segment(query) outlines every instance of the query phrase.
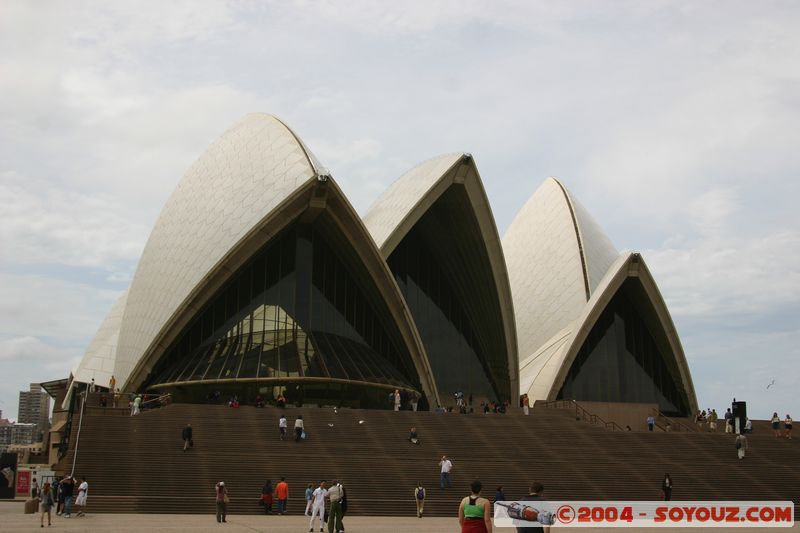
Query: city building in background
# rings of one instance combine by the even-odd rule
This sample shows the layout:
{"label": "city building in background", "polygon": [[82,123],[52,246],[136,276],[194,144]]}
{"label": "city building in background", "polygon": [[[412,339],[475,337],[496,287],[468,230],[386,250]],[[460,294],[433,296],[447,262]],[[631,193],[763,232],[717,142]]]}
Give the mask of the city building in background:
{"label": "city building in background", "polygon": [[49,432],[50,426],[50,396],[41,387],[39,383],[31,383],[28,391],[20,391],[19,396],[18,424],[35,424],[35,429],[34,439],[24,444],[29,444],[35,441],[42,441],[43,436]]}
{"label": "city building in background", "polygon": [[28,446],[38,443],[41,448],[41,439],[37,439],[39,432],[37,424],[13,423],[6,421],[0,421],[0,452],[12,451],[12,447],[16,448]]}

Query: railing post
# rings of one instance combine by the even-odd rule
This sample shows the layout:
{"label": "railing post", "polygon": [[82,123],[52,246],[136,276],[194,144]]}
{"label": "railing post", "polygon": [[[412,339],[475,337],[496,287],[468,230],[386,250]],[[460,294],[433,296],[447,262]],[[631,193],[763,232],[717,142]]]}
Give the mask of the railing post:
{"label": "railing post", "polygon": [[71,471],[70,476],[73,476],[75,472],[75,468],[79,449],[79,444],[82,426],[82,421],[85,409],[86,404],[88,399],[88,385],[87,383],[86,388],[81,405],[81,409],[80,413],[79,424],[76,436],[75,446],[73,456],[73,462]]}

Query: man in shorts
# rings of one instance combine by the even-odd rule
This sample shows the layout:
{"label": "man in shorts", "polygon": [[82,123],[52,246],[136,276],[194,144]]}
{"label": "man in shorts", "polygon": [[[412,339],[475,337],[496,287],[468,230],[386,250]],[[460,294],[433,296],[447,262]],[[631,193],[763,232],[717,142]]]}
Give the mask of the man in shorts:
{"label": "man in shorts", "polygon": [[85,476],[81,476],[81,482],[78,489],[78,495],[75,501],[75,505],[80,508],[79,512],[77,513],[76,517],[80,517],[85,516],[85,512],[87,503],[88,495],[88,490],[89,486]]}

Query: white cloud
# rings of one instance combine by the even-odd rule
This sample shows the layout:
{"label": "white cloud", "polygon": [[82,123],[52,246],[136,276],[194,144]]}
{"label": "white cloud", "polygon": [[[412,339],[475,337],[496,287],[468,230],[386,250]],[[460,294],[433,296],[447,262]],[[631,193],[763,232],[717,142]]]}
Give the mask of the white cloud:
{"label": "white cloud", "polygon": [[705,238],[701,237],[670,243],[661,248],[646,250],[642,253],[648,262],[673,314],[680,317],[687,317],[717,319],[721,325],[733,315],[751,315],[755,321],[763,314],[796,307],[800,304],[797,294],[800,285],[800,231],[779,230],[770,234],[738,238],[734,236]]}
{"label": "white cloud", "polygon": [[13,274],[0,271],[0,339],[27,338],[25,337],[44,338],[70,348],[86,345],[121,292],[98,287],[89,283],[72,282],[61,279],[56,275]]}
{"label": "white cloud", "polygon": [[800,354],[800,331],[771,332],[767,331],[732,331],[726,336],[720,335],[717,330],[712,329],[708,332],[699,331],[684,337],[684,346],[688,354],[700,352],[701,357],[695,358],[692,370],[701,409],[712,407],[717,409],[728,406],[734,397],[741,401],[748,401],[748,414],[755,419],[768,419],[775,410],[782,414],[797,412],[796,387],[800,379],[800,369],[796,363]]}
{"label": "white cloud", "polygon": [[59,347],[48,345],[38,338],[30,336],[0,340],[0,361],[17,360],[25,360],[30,361],[35,360],[40,361],[44,359],[56,359],[62,361],[70,357],[74,357],[74,351],[65,349]]}
{"label": "white cloud", "polygon": [[141,252],[149,228],[131,223],[132,214],[130,208],[114,198],[85,194],[58,188],[44,180],[32,180],[7,172],[0,175],[0,219],[4,220],[0,228],[0,242],[4,251],[0,265],[57,264],[75,266],[87,266],[115,270],[115,265],[135,261]]}
{"label": "white cloud", "polygon": [[[774,309],[786,310],[797,321],[800,216],[794,204],[800,193],[800,129],[800,62],[800,9],[788,4],[665,2],[603,2],[590,5],[514,0],[497,4],[468,0],[406,2],[322,0],[266,3],[193,1],[128,3],[86,2],[41,6],[21,0],[0,5],[0,302],[0,339],[43,338],[44,319],[48,346],[70,350],[89,339],[133,270],[151,226],[180,177],[215,138],[247,112],[266,110],[284,119],[332,171],[357,209],[363,211],[389,183],[420,161],[442,153],[463,150],[475,155],[501,232],[545,176],[559,175],[620,247],[642,249],[682,332],[686,331],[699,362],[714,357],[714,341],[731,338],[729,357],[744,361],[749,355],[734,342],[740,332],[725,329],[725,319],[749,320],[765,344],[781,337],[769,327]],[[692,328],[702,322],[709,335],[697,338]]]}

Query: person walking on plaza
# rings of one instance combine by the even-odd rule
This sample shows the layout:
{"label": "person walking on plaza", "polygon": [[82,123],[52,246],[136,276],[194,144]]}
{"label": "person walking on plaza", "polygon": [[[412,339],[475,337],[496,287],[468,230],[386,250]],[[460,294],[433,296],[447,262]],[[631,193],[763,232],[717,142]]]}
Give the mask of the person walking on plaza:
{"label": "person walking on plaza", "polygon": [[187,451],[188,448],[193,447],[193,430],[191,424],[187,424],[183,429],[181,435],[184,442],[183,452]]}
{"label": "person walking on plaza", "polygon": [[482,485],[480,481],[476,480],[470,484],[471,492],[470,496],[463,498],[460,504],[458,513],[459,523],[461,526],[461,533],[492,533],[492,521],[491,504],[487,499],[480,496]]}
{"label": "person walking on plaza", "polygon": [[670,501],[673,487],[673,484],[669,473],[666,473],[664,478],[662,482],[662,489],[664,501]]}
{"label": "person walking on plaza", "polygon": [[85,513],[87,505],[89,484],[88,483],[85,476],[81,476],[81,482],[78,489],[78,495],[75,501],[76,506],[80,507],[80,509],[76,516],[76,517],[80,517],[85,516]]}
{"label": "person walking on plaza", "polygon": [[288,496],[289,494],[289,487],[286,482],[284,477],[281,477],[279,482],[275,488],[275,495],[277,499],[278,506],[277,510],[278,514],[285,515],[286,513]]}
{"label": "person walking on plaza", "polygon": [[271,480],[267,480],[262,489],[262,500],[264,507],[265,514],[272,514],[273,494],[273,486]]}
{"label": "person walking on plaza", "polygon": [[[517,533],[549,533],[551,524],[553,523],[553,519],[552,515],[544,516],[544,513],[540,512],[539,517],[539,521],[542,525],[538,526],[516,527]],[[542,484],[538,482],[533,482],[530,487],[528,495],[522,497],[519,501],[532,502],[544,500],[543,494],[544,488]]]}
{"label": "person walking on plaza", "polygon": [[394,393],[394,411],[398,411],[400,410],[401,402],[401,395],[399,391],[399,389],[396,389]]}
{"label": "person walking on plaza", "polygon": [[744,458],[746,450],[747,450],[748,444],[746,436],[743,433],[736,436],[735,444],[737,451],[738,457],[740,460]]}
{"label": "person walking on plaza", "polygon": [[116,388],[116,380],[114,376],[115,375],[112,375],[109,380],[109,392],[113,394],[115,392]]}
{"label": "person walking on plaza", "polygon": [[62,492],[64,499],[64,503],[63,516],[70,519],[74,492],[74,480],[71,476],[67,475],[61,482]]}
{"label": "person walking on plaza", "polygon": [[716,431],[718,416],[715,409],[712,409],[708,417],[709,430],[712,432]]}
{"label": "person walking on plaza", "polygon": [[285,440],[287,434],[287,430],[288,426],[287,421],[285,414],[281,414],[280,418],[279,419],[279,430],[280,438],[281,440]]}
{"label": "person walking on plaza", "polygon": [[425,495],[425,490],[422,484],[422,482],[418,482],[417,486],[414,490],[414,496],[416,504],[417,514],[418,518],[422,518],[423,513],[424,509]]}
{"label": "person walking on plaza", "polygon": [[47,515],[48,523],[48,527],[51,526],[51,510],[55,503],[52,489],[50,483],[45,482],[42,488],[41,495],[40,494],[41,527],[44,527],[44,516]]}
{"label": "person walking on plaza", "polygon": [[226,522],[227,506],[230,500],[229,499],[228,492],[226,487],[224,481],[221,481],[216,484],[215,489],[216,515],[216,519],[218,523],[222,523]]}
{"label": "person walking on plaza", "polygon": [[440,486],[443,491],[446,483],[448,488],[452,488],[450,476],[451,471],[453,466],[452,462],[448,459],[446,455],[443,455],[439,465],[441,469],[440,472]]}
{"label": "person walking on plaza", "polygon": [[310,513],[313,500],[313,494],[314,490],[312,484],[308,484],[308,485],[305,491],[305,499],[307,503],[304,513],[305,516],[310,516]]}
{"label": "person walking on plaza", "polygon": [[529,397],[527,393],[523,395],[522,403],[524,415],[528,416],[529,415],[530,403]]}
{"label": "person walking on plaza", "polygon": [[338,480],[334,480],[331,487],[328,491],[327,495],[330,501],[330,510],[328,514],[328,520],[327,525],[328,533],[338,533],[344,531],[344,527],[342,523],[343,513],[342,505],[344,497],[344,489]]}
{"label": "person walking on plaza", "polygon": [[792,438],[791,434],[793,421],[789,414],[787,413],[784,421],[785,435],[784,435],[786,438],[791,440]]}
{"label": "person walking on plaza", "polygon": [[771,417],[771,422],[773,431],[776,438],[780,437],[780,425],[781,421],[779,417],[775,411],[772,418]]}
{"label": "person walking on plaza", "polygon": [[34,477],[32,480],[31,488],[30,489],[30,493],[31,499],[35,499],[38,498],[39,494],[39,486],[36,478]]}
{"label": "person walking on plaza", "polygon": [[304,424],[302,415],[298,415],[297,419],[295,420],[294,427],[295,437],[295,441],[298,442],[303,439],[304,431]]}
{"label": "person walking on plaza", "polygon": [[646,421],[649,433],[654,431],[655,419],[653,415],[649,415]]}
{"label": "person walking on plaza", "polygon": [[317,489],[314,490],[312,494],[313,500],[310,520],[309,525],[309,532],[314,532],[314,517],[318,515],[320,527],[319,531],[323,532],[325,508],[325,499],[327,495],[326,482],[322,481]]}

